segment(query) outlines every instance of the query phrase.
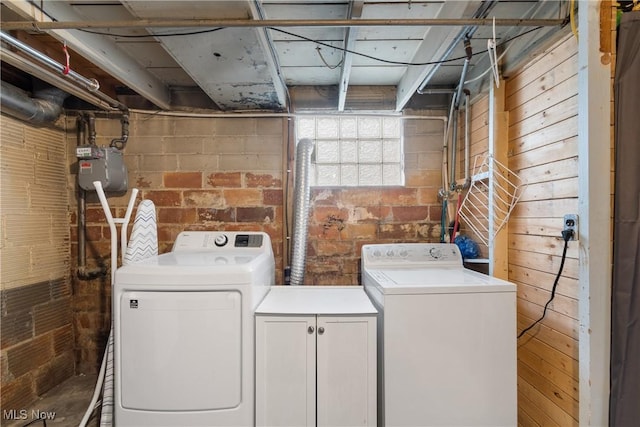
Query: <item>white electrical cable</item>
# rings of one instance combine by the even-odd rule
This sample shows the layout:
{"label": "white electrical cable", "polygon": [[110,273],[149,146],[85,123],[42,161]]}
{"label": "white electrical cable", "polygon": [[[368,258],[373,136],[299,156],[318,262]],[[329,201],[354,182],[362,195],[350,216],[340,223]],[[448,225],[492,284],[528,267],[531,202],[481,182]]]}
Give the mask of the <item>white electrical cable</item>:
{"label": "white electrical cable", "polygon": [[495,16],[493,19],[493,38],[487,40],[487,49],[493,75],[495,84],[498,89],[500,85],[497,54],[496,50],[497,46],[496,38],[495,25]]}

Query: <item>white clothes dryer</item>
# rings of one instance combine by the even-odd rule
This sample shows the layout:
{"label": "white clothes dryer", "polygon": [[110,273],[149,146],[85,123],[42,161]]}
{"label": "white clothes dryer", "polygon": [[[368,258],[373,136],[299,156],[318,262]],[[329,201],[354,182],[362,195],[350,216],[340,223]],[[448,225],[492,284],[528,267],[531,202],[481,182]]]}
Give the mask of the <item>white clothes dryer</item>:
{"label": "white clothes dryer", "polygon": [[252,426],[254,422],[254,311],[275,281],[274,257],[269,236],[260,232],[194,232],[180,233],[171,252],[126,265],[116,271],[114,289],[114,310],[115,426]]}
{"label": "white clothes dryer", "polygon": [[514,284],[463,268],[462,256],[455,244],[416,244],[383,244],[365,245],[362,249],[362,277],[364,288],[379,312],[378,339],[379,426],[517,426],[516,315],[516,288]]}

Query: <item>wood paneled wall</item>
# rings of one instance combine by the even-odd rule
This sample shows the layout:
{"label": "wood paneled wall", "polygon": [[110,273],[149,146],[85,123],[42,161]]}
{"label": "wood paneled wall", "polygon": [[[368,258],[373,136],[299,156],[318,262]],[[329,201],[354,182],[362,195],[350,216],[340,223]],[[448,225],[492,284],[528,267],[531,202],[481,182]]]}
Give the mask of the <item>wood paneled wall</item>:
{"label": "wood paneled wall", "polygon": [[[529,184],[513,212],[509,222],[509,279],[518,285],[518,331],[522,330],[541,316],[545,304],[549,299],[554,281],[560,265],[564,242],[561,238],[563,215],[578,212],[577,101],[578,78],[577,43],[575,37],[567,36],[506,80],[506,109],[509,113],[509,167]],[[518,355],[519,425],[569,426],[578,424],[578,246],[576,242],[569,242],[567,257],[554,300],[550,305],[544,320],[519,340]]]}

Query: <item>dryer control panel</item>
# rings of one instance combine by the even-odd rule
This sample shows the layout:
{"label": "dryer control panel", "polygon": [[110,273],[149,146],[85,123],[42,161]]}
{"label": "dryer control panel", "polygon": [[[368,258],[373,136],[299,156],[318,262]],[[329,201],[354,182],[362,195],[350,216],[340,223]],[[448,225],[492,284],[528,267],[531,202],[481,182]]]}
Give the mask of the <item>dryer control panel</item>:
{"label": "dryer control panel", "polygon": [[364,245],[362,249],[362,264],[364,268],[387,267],[401,267],[418,268],[429,267],[440,268],[449,266],[454,267],[463,267],[462,257],[457,245],[453,244],[439,243],[403,243],[399,244],[378,244]]}
{"label": "dryer control panel", "polygon": [[172,252],[209,250],[214,251],[221,249],[227,250],[231,248],[262,248],[265,242],[270,240],[265,238],[265,233],[261,232],[240,232],[226,231],[222,232],[212,231],[184,231],[179,234],[173,246]]}

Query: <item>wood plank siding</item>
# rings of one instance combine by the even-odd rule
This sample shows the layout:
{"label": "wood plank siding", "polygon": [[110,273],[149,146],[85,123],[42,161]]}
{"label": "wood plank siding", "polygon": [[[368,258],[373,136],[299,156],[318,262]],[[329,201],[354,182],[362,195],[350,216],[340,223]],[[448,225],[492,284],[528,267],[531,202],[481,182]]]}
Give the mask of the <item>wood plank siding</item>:
{"label": "wood plank siding", "polygon": [[[518,331],[522,330],[541,316],[545,304],[549,299],[553,283],[559,267],[564,243],[560,238],[563,214],[578,212],[577,102],[578,78],[577,42],[573,36],[568,36],[506,79],[506,109],[509,113],[509,167],[529,184],[520,201],[516,206],[509,221],[509,280],[518,285]],[[578,251],[576,242],[570,242],[564,271],[559,281],[554,301],[550,304],[545,319],[518,342],[519,424],[523,426],[536,425],[550,425],[565,426],[578,425],[579,410],[578,379]]]}

